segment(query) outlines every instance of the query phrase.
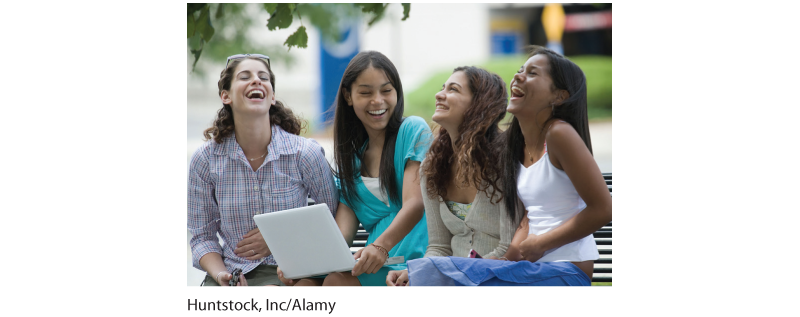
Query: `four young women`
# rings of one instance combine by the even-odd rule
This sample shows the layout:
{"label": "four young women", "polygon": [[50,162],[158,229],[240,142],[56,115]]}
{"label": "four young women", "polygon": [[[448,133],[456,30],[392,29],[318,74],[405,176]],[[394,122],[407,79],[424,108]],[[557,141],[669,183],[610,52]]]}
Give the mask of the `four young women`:
{"label": "four young women", "polygon": [[[474,67],[458,67],[436,95],[436,111],[431,119],[441,126],[434,138],[423,118],[402,116],[404,107],[402,84],[393,63],[378,52],[361,52],[350,62],[341,81],[335,106],[334,131],[335,183],[317,143],[297,136],[300,126],[289,110],[274,99],[274,76],[265,60],[251,57],[236,59],[222,73],[219,86],[223,106],[213,128],[206,130],[206,137],[215,139],[199,149],[191,160],[189,186],[189,223],[194,266],[207,271],[206,285],[227,284],[232,268],[243,268],[242,285],[254,285],[253,268],[263,267],[266,282],[259,281],[258,285],[432,285],[451,278],[459,286],[464,274],[483,274],[479,270],[514,270],[522,281],[541,279],[563,283],[541,285],[590,285],[593,261],[599,257],[591,234],[611,220],[611,198],[592,155],[588,127],[585,75],[576,64],[549,50],[537,46],[512,80],[510,103],[505,84],[498,76]],[[308,192],[315,201],[327,203],[347,243],[351,244],[360,222],[369,233],[368,244],[353,256],[361,259],[351,272],[339,272],[315,279],[296,281],[283,279],[252,220],[253,214],[303,206]],[[411,267],[410,281],[406,264],[382,266],[388,257],[401,256],[410,263],[423,263],[423,254],[430,261],[447,258],[455,269],[464,261],[478,263],[473,270],[436,271],[443,279],[424,279],[431,265]],[[470,285],[537,285],[497,279]],[[497,125],[507,111],[514,116],[505,133]],[[485,260],[465,260],[471,250],[483,256]],[[219,232],[225,244],[222,248],[213,235]]]}

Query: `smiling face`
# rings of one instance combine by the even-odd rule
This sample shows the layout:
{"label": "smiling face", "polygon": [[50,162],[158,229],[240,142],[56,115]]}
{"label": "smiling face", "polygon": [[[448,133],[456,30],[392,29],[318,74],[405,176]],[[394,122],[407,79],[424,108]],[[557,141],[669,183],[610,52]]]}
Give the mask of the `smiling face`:
{"label": "smiling face", "polygon": [[436,101],[436,109],[431,120],[442,126],[448,131],[457,132],[464,119],[465,114],[472,103],[473,94],[469,87],[469,82],[464,71],[457,71],[452,74],[443,86],[443,89],[435,95]]}
{"label": "smiling face", "polygon": [[343,90],[342,92],[348,105],[352,107],[357,117],[363,124],[369,134],[380,133],[384,131],[395,108],[397,101],[397,92],[386,75],[382,70],[374,68],[371,66],[361,72],[351,86],[349,91]]}
{"label": "smiling face", "polygon": [[235,115],[268,114],[270,106],[275,104],[275,95],[270,80],[270,75],[266,65],[262,61],[251,59],[244,59],[238,64],[234,70],[229,90],[223,90],[220,96],[224,104],[230,105]]}
{"label": "smiling face", "polygon": [[511,96],[507,111],[518,116],[538,113],[542,110],[551,108],[551,104],[557,104],[561,99],[554,87],[550,72],[548,57],[542,54],[538,54],[529,58],[514,76],[511,82]]}

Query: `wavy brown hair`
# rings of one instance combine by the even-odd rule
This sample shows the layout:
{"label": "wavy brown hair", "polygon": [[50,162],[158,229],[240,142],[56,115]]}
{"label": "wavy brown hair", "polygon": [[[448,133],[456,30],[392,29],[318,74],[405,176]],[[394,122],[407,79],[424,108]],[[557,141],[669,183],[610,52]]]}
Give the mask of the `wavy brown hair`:
{"label": "wavy brown hair", "polygon": [[[454,144],[445,128],[441,127],[428,152],[426,162],[422,168],[426,179],[427,195],[434,198],[437,194],[443,197],[447,194],[446,187],[451,178],[458,184],[465,186],[472,186],[485,193],[490,200],[499,195],[495,204],[504,198],[499,179],[502,174],[502,168],[496,161],[501,151],[502,143],[498,142],[501,132],[498,125],[505,115],[508,102],[508,96],[505,83],[498,75],[473,66],[463,66],[454,69],[453,73],[462,71],[467,78],[472,95],[471,103],[464,115],[464,119],[459,128],[458,138]],[[451,165],[456,157],[458,161],[455,175],[451,175]],[[488,187],[492,187],[491,194]]]}
{"label": "wavy brown hair", "polygon": [[[280,101],[276,100],[275,104],[269,108],[270,124],[279,126],[285,131],[292,134],[299,135],[302,131],[306,129],[306,122],[295,116],[291,110]],[[223,103],[223,107],[219,110],[215,119],[211,127],[206,129],[203,133],[205,141],[212,139],[217,143],[221,144],[224,138],[234,133],[235,125],[231,106]],[[236,68],[244,59],[237,59],[229,63],[228,67],[221,72],[218,84],[219,94],[230,89],[234,71]],[[259,58],[251,57],[246,58],[260,61],[267,67],[273,92],[275,94],[275,76],[268,63]]]}

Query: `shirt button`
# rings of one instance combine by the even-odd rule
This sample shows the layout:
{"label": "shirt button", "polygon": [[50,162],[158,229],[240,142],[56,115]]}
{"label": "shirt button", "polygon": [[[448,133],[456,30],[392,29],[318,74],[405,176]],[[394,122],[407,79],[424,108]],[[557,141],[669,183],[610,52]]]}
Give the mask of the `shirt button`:
{"label": "shirt button", "polygon": [[258,185],[254,186],[254,190],[257,191],[258,191],[258,186],[256,186]]}

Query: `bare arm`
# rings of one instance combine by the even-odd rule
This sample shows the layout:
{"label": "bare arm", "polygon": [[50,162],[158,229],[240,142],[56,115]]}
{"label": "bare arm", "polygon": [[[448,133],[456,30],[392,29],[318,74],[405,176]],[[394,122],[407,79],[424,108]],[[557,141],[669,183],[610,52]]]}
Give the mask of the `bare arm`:
{"label": "bare arm", "polygon": [[[551,160],[554,166],[563,170],[570,179],[577,192],[587,206],[584,210],[558,227],[541,235],[527,238],[533,243],[522,242],[522,252],[535,254],[540,253],[539,257],[546,251],[576,241],[593,233],[612,220],[611,198],[599,168],[580,137],[571,125],[561,122],[556,122],[547,134],[546,139]],[[525,257],[530,260],[529,256]]]}
{"label": "bare arm", "polygon": [[[372,243],[386,249],[386,251],[390,250],[406,236],[422,218],[423,214],[423,202],[422,202],[418,175],[419,171],[420,162],[416,161],[408,161],[404,170],[403,193],[403,204],[397,215],[387,229]],[[354,256],[361,259],[355,266],[352,271],[352,276],[357,276],[363,273],[375,273],[382,267],[384,262],[387,258],[385,253],[377,248],[369,246],[358,251]]]}
{"label": "bare arm", "polygon": [[[228,273],[227,269],[224,264],[223,260],[220,254],[212,252],[204,255],[199,261],[202,268],[213,278],[222,286],[228,286],[228,280],[230,280],[230,274],[219,274],[220,272],[224,272]],[[217,276],[221,276],[218,281]]]}
{"label": "bare arm", "polygon": [[351,208],[344,204],[340,202],[335,219],[338,227],[342,233],[344,238],[348,245],[348,246],[352,246],[353,242],[359,226],[359,222],[354,212]]}
{"label": "bare arm", "polygon": [[386,230],[376,239],[374,243],[384,247],[388,250],[392,248],[406,236],[422,218],[424,209],[422,199],[419,181],[419,172],[420,162],[416,161],[408,161],[404,170],[403,193],[403,201],[401,209]]}
{"label": "bare arm", "polygon": [[529,229],[528,224],[528,219],[526,214],[522,220],[520,224],[517,228],[505,256],[508,260],[513,261],[517,261],[524,260],[520,252],[520,243],[525,240],[528,236]]}

